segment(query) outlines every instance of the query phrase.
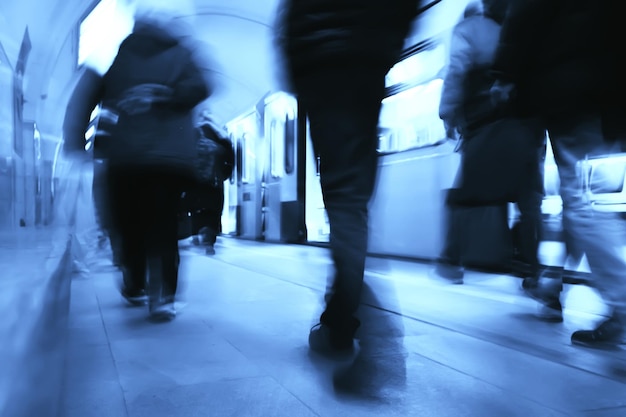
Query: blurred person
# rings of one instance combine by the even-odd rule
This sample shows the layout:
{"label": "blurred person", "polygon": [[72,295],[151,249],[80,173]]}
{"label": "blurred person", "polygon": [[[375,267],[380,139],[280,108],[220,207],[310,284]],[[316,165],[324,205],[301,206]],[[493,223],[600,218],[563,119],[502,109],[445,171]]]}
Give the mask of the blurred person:
{"label": "blurred person", "polygon": [[[205,76],[200,70],[192,52],[184,44],[183,37],[189,37],[190,29],[169,14],[157,13],[148,8],[145,14],[138,8],[132,33],[123,41],[111,66],[101,79],[95,92],[90,94],[93,99],[117,114],[117,121],[111,131],[107,173],[112,228],[120,237],[120,258],[123,273],[122,296],[132,305],[143,305],[148,301],[151,317],[157,320],[172,320],[176,314],[174,304],[178,278],[177,214],[181,193],[195,176],[196,140],[192,118],[192,109],[209,96],[210,89]],[[84,111],[74,115],[83,116]]]}
{"label": "blurred person", "polygon": [[[541,204],[543,197],[543,181],[542,168],[545,130],[538,120],[518,117],[516,110],[503,104],[494,106],[491,101],[490,89],[494,81],[491,75],[491,69],[499,39],[502,24],[511,0],[485,0],[468,4],[463,18],[453,30],[449,66],[444,81],[440,106],[440,115],[448,131],[458,131],[463,139],[461,147],[462,157],[461,167],[454,188],[450,190],[446,199],[447,227],[444,246],[435,270],[438,275],[458,284],[463,284],[464,267],[469,257],[468,252],[479,237],[469,235],[477,231],[468,226],[469,222],[481,221],[479,233],[491,234],[491,229],[506,228],[495,236],[506,240],[496,242],[503,251],[479,255],[489,266],[503,263],[502,267],[508,268],[514,252],[506,252],[511,235],[507,229],[506,202],[516,202],[522,216],[517,228],[519,259],[528,266],[526,273],[535,278],[539,272],[538,248],[541,237]],[[502,154],[502,146],[510,147],[515,153]],[[478,252],[489,250],[480,246]],[[487,208],[494,216],[485,214]],[[494,206],[500,215],[495,217]],[[482,169],[475,169],[478,163]]]}
{"label": "blurred person", "polygon": [[325,298],[326,306],[317,325],[312,328],[309,335],[310,349],[330,356],[348,354],[354,350],[354,337],[361,323],[354,315],[360,304],[368,239],[368,204],[373,192],[377,170],[377,127],[381,103],[385,93],[385,75],[399,59],[412,21],[417,13],[419,0],[287,0],[279,7],[279,33],[277,42],[285,60],[287,81],[293,88],[310,121],[310,132],[315,152],[320,157],[320,175],[323,197],[330,224],[330,247],[335,270],[332,284]]}
{"label": "blurred person", "polygon": [[224,181],[228,180],[232,175],[235,157],[233,146],[225,133],[212,118],[207,111],[202,113],[200,122],[197,127],[198,135],[198,170],[200,174],[195,184],[186,190],[183,200],[184,212],[191,213],[191,225],[194,244],[203,244],[206,248],[206,254],[215,254],[214,247],[217,237],[222,231],[221,220],[224,204]]}
{"label": "blurred person", "polygon": [[[497,80],[492,89],[494,101],[514,103],[527,114],[541,117],[546,124],[560,179],[560,193],[563,204],[563,225],[565,234],[577,248],[586,255],[596,286],[611,309],[611,315],[593,329],[575,331],[571,336],[571,343],[592,347],[613,347],[623,341],[626,322],[626,263],[622,249],[624,245],[624,222],[616,213],[596,212],[582,199],[581,180],[577,172],[577,163],[589,156],[609,154],[614,150],[618,138],[625,128],[623,57],[623,45],[621,41],[618,2],[575,0],[516,0],[504,24],[494,66]],[[543,275],[535,282],[528,280],[525,284],[526,292],[547,307],[561,312],[562,270],[557,276]]]}

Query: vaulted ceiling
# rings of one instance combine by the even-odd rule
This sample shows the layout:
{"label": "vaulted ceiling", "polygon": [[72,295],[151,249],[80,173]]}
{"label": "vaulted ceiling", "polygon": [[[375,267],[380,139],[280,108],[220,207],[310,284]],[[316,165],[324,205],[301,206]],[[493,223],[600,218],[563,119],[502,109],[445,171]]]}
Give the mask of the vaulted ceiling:
{"label": "vaulted ceiling", "polygon": [[[276,86],[273,51],[271,42],[272,26],[278,0],[169,0],[170,4],[194,3],[194,13],[188,14],[189,8],[180,8],[182,17],[194,26],[197,34],[208,47],[215,63],[219,89],[208,102],[217,120],[225,122],[254,105],[257,100]],[[21,0],[21,1],[0,1],[0,42],[11,59],[15,62],[26,26],[29,32],[32,48],[24,76],[25,108],[24,118],[37,121],[46,133],[58,135],[59,117],[74,80],[67,75],[76,69],[65,58],[69,47],[75,52],[77,25],[98,1],[90,0]],[[167,0],[141,0],[162,2]]]}
{"label": "vaulted ceiling", "polygon": [[[226,122],[252,107],[264,94],[278,88],[279,80],[277,76],[276,57],[272,45],[272,27],[277,8],[280,0],[117,0],[121,2],[158,2],[179,8],[181,14],[195,29],[197,34],[205,44],[216,65],[219,89],[208,103],[218,121]],[[32,47],[24,77],[24,91],[25,95],[24,118],[38,122],[44,137],[60,135],[60,120],[75,77],[76,65],[75,60],[67,59],[68,55],[76,54],[78,24],[95,5],[98,0],[0,0],[0,42],[15,65],[25,28],[29,31]],[[429,24],[419,26],[409,43],[435,34],[441,30],[440,18],[450,22],[450,15],[458,16],[469,0],[424,0],[424,3],[441,3],[442,7],[433,8],[431,16],[426,20]],[[186,7],[187,3],[193,3],[193,8]],[[104,37],[111,34],[103,33]]]}

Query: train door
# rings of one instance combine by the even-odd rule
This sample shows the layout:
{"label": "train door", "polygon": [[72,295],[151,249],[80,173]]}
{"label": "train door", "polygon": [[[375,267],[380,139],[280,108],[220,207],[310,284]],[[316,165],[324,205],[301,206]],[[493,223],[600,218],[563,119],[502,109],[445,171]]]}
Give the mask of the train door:
{"label": "train door", "polygon": [[304,210],[300,194],[302,189],[299,185],[301,181],[299,158],[298,159],[300,145],[298,140],[297,117],[298,112],[296,98],[283,92],[279,92],[264,98],[264,119],[265,143],[268,153],[263,178],[264,179],[262,208],[264,221],[264,236],[267,241],[296,242],[303,240],[306,233],[303,218]]}
{"label": "train door", "polygon": [[[227,124],[227,129],[231,135],[236,149],[236,190],[232,191],[236,193],[236,221],[237,235],[243,238],[252,239],[262,239],[262,226],[261,207],[262,191],[261,174],[263,167],[260,149],[261,141],[260,118],[258,112],[254,109]],[[233,195],[229,192],[229,197]]]}
{"label": "train door", "polygon": [[321,188],[319,164],[319,157],[315,154],[310,137],[309,123],[307,119],[306,124],[306,196],[305,216],[307,231],[307,239],[311,242],[328,242],[330,235],[330,227],[324,204]]}
{"label": "train door", "polygon": [[[238,159],[236,157],[234,170],[233,174],[229,180],[224,183],[224,207],[221,220],[222,224],[222,233],[225,235],[236,235],[238,228],[237,217],[238,209],[237,211],[238,203],[238,177],[237,173],[239,168]],[[237,148],[237,141],[234,135],[230,133],[229,138],[236,150]]]}

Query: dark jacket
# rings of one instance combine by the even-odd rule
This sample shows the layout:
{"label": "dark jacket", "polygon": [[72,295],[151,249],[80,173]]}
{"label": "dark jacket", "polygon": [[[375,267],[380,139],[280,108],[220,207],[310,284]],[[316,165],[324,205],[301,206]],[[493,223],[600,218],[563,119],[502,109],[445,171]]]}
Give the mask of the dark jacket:
{"label": "dark jacket", "polygon": [[118,108],[119,117],[111,135],[110,166],[129,166],[152,167],[175,170],[192,174],[193,165],[196,155],[196,136],[192,120],[192,109],[209,96],[209,88],[194,59],[190,50],[183,46],[177,37],[155,23],[137,23],[133,32],[123,42],[111,67],[104,76],[102,95],[102,100],[105,106],[115,109],[131,88],[144,84],[158,84],[171,88],[171,93],[165,101],[152,104],[147,111],[131,114]]}
{"label": "dark jacket", "polygon": [[412,21],[416,16],[419,0],[285,0],[278,19],[279,35],[277,40],[287,62],[287,72],[291,78],[303,76],[313,70],[335,66],[348,65],[385,72],[389,70],[398,60]]}
{"label": "dark jacket", "polygon": [[[235,159],[235,155],[232,142],[227,138],[225,132],[213,123],[209,122],[204,122],[198,126],[198,146],[198,169],[201,182],[214,187],[223,188],[225,181],[231,178],[233,171]],[[203,181],[203,177],[210,179]]]}
{"label": "dark jacket", "polygon": [[607,36],[606,8],[613,0],[514,0],[512,7],[504,23],[500,43],[494,64],[494,72],[498,80],[515,84],[516,102],[524,113],[535,116],[549,117],[587,111],[598,111],[607,98],[612,70],[609,60],[616,52]]}

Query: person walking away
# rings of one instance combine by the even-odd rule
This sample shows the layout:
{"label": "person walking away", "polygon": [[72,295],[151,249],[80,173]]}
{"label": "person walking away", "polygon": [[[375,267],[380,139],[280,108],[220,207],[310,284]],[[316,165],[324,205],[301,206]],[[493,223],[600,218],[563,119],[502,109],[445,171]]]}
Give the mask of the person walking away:
{"label": "person walking away", "polygon": [[107,177],[107,183],[112,197],[110,203],[112,228],[120,237],[120,258],[123,273],[122,296],[133,305],[149,304],[150,316],[157,320],[171,320],[176,314],[174,303],[178,279],[177,214],[181,192],[195,176],[196,138],[192,121],[192,109],[207,98],[211,90],[192,53],[180,40],[189,33],[188,29],[165,14],[139,10],[132,33],[123,41],[112,65],[105,74],[95,96],[102,105],[118,114],[117,122],[111,130]]}
{"label": "person walking away", "polygon": [[[622,249],[624,245],[624,223],[618,214],[594,211],[582,198],[577,163],[589,156],[611,153],[618,131],[624,131],[624,118],[614,115],[625,115],[623,95],[618,99],[616,92],[624,93],[624,74],[616,70],[623,61],[623,50],[616,17],[620,15],[616,2],[576,0],[527,0],[516,1],[505,21],[494,67],[497,80],[492,89],[493,99],[499,101],[513,101],[528,114],[540,117],[545,121],[560,177],[560,193],[563,204],[563,226],[565,232],[587,256],[594,283],[611,309],[610,316],[593,329],[575,331],[571,336],[571,343],[591,347],[614,347],[623,341],[626,323],[626,263]],[[561,310],[560,294],[562,287],[562,274],[554,279],[539,279],[535,286],[526,285],[528,293],[546,306]]]}
{"label": "person walking away", "polygon": [[[453,30],[449,66],[444,81],[440,106],[440,115],[448,131],[459,131],[463,139],[461,168],[454,188],[450,190],[446,202],[448,217],[444,247],[435,269],[438,275],[456,284],[463,283],[464,267],[468,257],[469,241],[480,237],[469,235],[468,222],[477,221],[476,216],[487,219],[482,232],[489,234],[491,229],[502,227],[506,229],[499,237],[510,240],[506,216],[494,217],[481,214],[481,210],[490,209],[493,203],[505,209],[506,202],[517,202],[521,215],[519,230],[519,255],[529,266],[528,275],[536,276],[539,270],[538,247],[541,236],[541,204],[543,197],[543,179],[541,167],[545,130],[538,120],[520,118],[514,108],[502,104],[495,105],[491,102],[490,89],[494,81],[491,71],[503,21],[509,5],[510,0],[484,0],[479,3],[469,3],[463,18]],[[506,268],[511,263],[512,251],[499,256],[481,247],[480,251],[489,252],[480,256],[485,266],[497,265]],[[513,147],[520,152],[500,154],[501,146]],[[508,249],[507,241],[501,241],[497,246]],[[473,169],[480,164],[480,170]]]}
{"label": "person walking away", "polygon": [[309,335],[309,345],[312,350],[331,355],[349,353],[354,349],[354,337],[361,323],[354,315],[360,303],[368,238],[368,206],[374,187],[377,170],[377,128],[380,109],[385,90],[385,74],[398,61],[412,21],[416,16],[419,2],[415,0],[286,0],[279,8],[279,33],[277,41],[285,59],[287,77],[308,117],[314,150],[320,159],[320,174],[323,197],[330,224],[330,247],[335,271],[332,285],[326,297],[326,306],[320,318],[320,323],[312,328]]}
{"label": "person walking away", "polygon": [[198,180],[185,194],[183,202],[185,212],[191,212],[192,233],[194,234],[194,243],[198,244],[202,243],[206,248],[206,254],[211,255],[215,254],[214,245],[222,229],[221,222],[225,198],[224,193],[224,182],[231,178],[234,166],[235,155],[232,143],[227,137],[226,133],[216,123],[207,112],[203,112],[197,131],[199,136],[198,141]]}

